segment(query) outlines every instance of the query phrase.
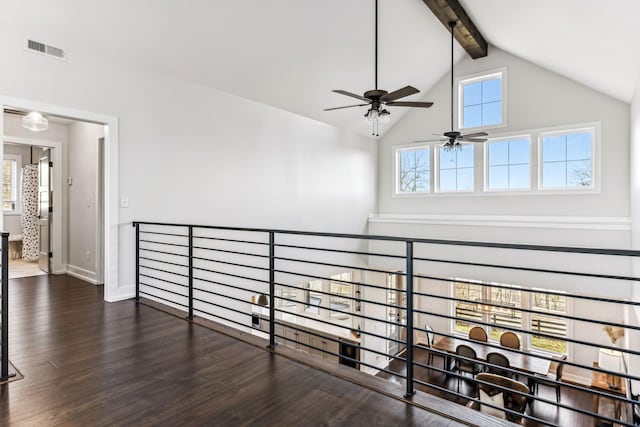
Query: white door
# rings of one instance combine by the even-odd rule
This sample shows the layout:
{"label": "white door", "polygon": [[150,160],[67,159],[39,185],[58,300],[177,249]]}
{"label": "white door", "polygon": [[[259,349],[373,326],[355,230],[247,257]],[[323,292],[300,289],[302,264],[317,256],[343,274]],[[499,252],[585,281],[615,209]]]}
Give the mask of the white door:
{"label": "white door", "polygon": [[51,221],[52,217],[51,200],[51,171],[52,167],[51,158],[51,152],[50,148],[41,148],[39,159],[39,247],[39,268],[49,274],[51,270],[50,260],[51,244]]}

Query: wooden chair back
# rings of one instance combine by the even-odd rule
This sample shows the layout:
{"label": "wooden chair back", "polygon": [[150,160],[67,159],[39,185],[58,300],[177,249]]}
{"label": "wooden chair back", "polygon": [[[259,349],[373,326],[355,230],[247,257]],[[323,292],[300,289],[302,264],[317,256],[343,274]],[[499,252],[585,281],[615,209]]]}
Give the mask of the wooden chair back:
{"label": "wooden chair back", "polygon": [[520,339],[514,332],[508,331],[502,334],[500,338],[500,344],[505,347],[516,349],[520,349]]}
{"label": "wooden chair back", "polygon": [[476,327],[471,328],[469,332],[469,338],[473,340],[484,342],[488,342],[488,336],[486,332],[483,328],[479,326],[474,326]]}

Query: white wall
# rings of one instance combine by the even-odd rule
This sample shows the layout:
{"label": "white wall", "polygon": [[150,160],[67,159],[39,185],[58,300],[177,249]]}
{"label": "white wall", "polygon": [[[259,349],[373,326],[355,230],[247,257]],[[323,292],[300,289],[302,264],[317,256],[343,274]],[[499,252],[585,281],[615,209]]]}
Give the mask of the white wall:
{"label": "white wall", "polygon": [[132,296],[134,276],[132,219],[229,225],[276,227],[361,233],[366,230],[366,217],[376,207],[376,181],[377,149],[375,141],[321,123],[216,90],[138,68],[126,66],[78,48],[74,40],[47,33],[44,39],[65,47],[70,52],[67,63],[24,52],[22,46],[23,38],[30,29],[3,27],[0,31],[0,53],[4,61],[13,65],[0,69],[0,94],[118,116],[120,149],[118,158],[120,194],[129,198],[130,208],[120,210],[119,257],[119,278],[122,297]]}
{"label": "white wall", "polygon": [[[431,134],[440,134],[449,128],[450,88],[447,75],[424,97],[435,102],[434,108],[423,111],[411,111],[384,136],[379,147],[379,216],[370,220],[370,232],[377,234],[395,234],[469,240],[627,248],[630,244],[629,205],[629,105],[612,98],[495,48],[491,48],[489,56],[475,61],[467,57],[456,65],[456,77],[507,67],[507,127],[487,130],[490,136],[557,126],[599,122],[601,126],[601,192],[587,194],[509,195],[482,194],[478,191],[473,195],[437,194],[421,197],[393,197],[393,147],[417,140],[433,138]],[[481,144],[475,144],[476,169],[475,180],[477,190],[482,189],[483,149]],[[514,225],[513,218],[520,221]]]}
{"label": "white wall", "polygon": [[72,184],[68,185],[67,212],[68,223],[67,252],[67,269],[76,275],[94,282],[96,278],[97,264],[96,242],[97,238],[98,196],[98,139],[104,137],[104,127],[99,125],[80,122],[73,122],[68,126],[69,130],[67,147],[68,175],[71,179]]}

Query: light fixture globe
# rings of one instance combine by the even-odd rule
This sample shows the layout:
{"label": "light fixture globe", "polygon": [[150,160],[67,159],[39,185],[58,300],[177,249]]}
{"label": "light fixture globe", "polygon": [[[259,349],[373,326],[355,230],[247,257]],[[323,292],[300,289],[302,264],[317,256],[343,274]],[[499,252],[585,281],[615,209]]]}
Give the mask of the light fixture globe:
{"label": "light fixture globe", "polygon": [[366,119],[370,121],[375,121],[378,119],[379,115],[378,109],[371,107],[373,108],[369,109],[365,115]]}
{"label": "light fixture globe", "polygon": [[43,117],[41,113],[37,112],[30,112],[29,114],[22,118],[22,127],[34,132],[38,132],[45,131],[49,128],[49,124],[47,118]]}
{"label": "light fixture globe", "polygon": [[380,123],[381,123],[385,124],[390,122],[390,113],[388,110],[384,109],[381,112],[380,110],[379,117]]}

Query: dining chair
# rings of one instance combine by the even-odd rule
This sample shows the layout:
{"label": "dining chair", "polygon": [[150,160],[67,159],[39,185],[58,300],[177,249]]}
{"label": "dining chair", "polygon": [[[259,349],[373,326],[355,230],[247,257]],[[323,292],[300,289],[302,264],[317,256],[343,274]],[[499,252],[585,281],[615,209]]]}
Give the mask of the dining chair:
{"label": "dining chair", "polygon": [[486,332],[483,328],[479,326],[474,326],[476,327],[471,328],[469,332],[469,338],[473,340],[484,342],[488,342],[488,337]]}
{"label": "dining chair", "polygon": [[422,347],[427,349],[428,354],[427,363],[432,365],[433,359],[433,353],[430,349],[434,344],[434,333],[432,327],[425,323],[424,331],[416,331],[415,337],[415,341]]}
{"label": "dining chair", "polygon": [[[496,365],[501,366],[506,368],[510,368],[510,362],[508,358],[504,355],[500,353],[496,352],[491,352],[486,355],[486,362],[492,365]],[[509,371],[492,366],[487,366],[485,372],[494,374],[510,378],[513,378],[513,374]]]}
{"label": "dining chair", "polygon": [[[461,344],[456,347],[456,355],[460,356],[466,359],[456,358],[455,363],[453,370],[457,370],[461,374],[466,372],[472,374],[473,378],[474,376],[482,371],[482,366],[478,363],[471,361],[473,360],[477,360],[477,355],[474,349],[464,344]],[[457,376],[457,391],[460,392],[460,387],[461,375]]]}
{"label": "dining chair", "polygon": [[520,349],[520,339],[514,332],[508,331],[502,334],[500,338],[500,344],[505,347],[516,349]]}
{"label": "dining chair", "polygon": [[560,356],[553,356],[554,361],[550,365],[549,371],[546,376],[539,374],[537,374],[532,377],[532,381],[534,385],[534,394],[537,394],[538,390],[538,385],[544,385],[556,388],[556,401],[559,403],[561,399],[561,391],[559,382],[560,382],[562,378],[564,365],[563,361],[566,361],[568,355],[564,355]]}

